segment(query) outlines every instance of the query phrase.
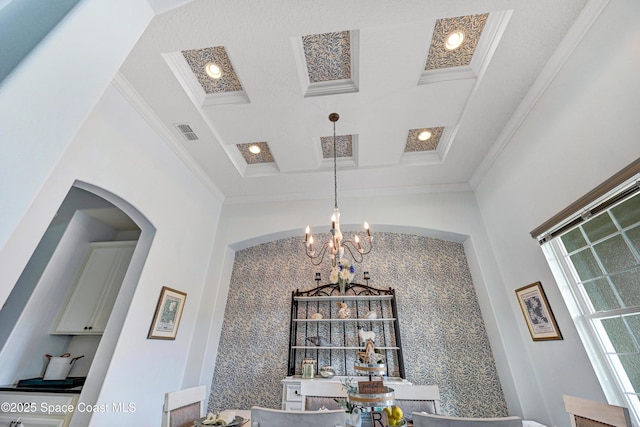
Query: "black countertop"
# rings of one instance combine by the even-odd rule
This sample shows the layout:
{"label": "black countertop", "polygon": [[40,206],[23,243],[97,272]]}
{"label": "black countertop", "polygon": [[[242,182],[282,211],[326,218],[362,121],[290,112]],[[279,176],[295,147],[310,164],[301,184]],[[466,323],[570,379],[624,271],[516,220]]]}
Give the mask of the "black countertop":
{"label": "black countertop", "polygon": [[0,391],[20,392],[57,393],[67,393],[76,394],[80,393],[84,384],[86,377],[69,377],[64,380],[44,380],[41,378],[35,378],[20,380],[17,384],[11,385],[0,385]]}

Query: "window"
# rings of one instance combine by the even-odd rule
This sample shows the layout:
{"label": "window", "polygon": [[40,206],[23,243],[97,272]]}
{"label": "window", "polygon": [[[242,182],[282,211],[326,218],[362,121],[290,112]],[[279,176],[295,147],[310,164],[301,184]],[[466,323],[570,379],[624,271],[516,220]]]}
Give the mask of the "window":
{"label": "window", "polygon": [[569,219],[550,234],[553,238],[543,240],[542,247],[558,283],[605,392],[610,402],[627,406],[638,424],[640,417],[640,196],[638,175],[585,209],[582,214]]}

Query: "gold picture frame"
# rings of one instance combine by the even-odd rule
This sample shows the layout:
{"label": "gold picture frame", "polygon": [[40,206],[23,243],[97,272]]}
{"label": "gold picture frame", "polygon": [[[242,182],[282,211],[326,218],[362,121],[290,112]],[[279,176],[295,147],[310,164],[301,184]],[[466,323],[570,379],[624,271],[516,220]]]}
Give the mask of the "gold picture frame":
{"label": "gold picture frame", "polygon": [[186,293],[164,286],[163,286],[156,308],[154,317],[147,338],[150,339],[156,339],[175,340],[186,299]]}
{"label": "gold picture frame", "polygon": [[562,336],[541,284],[541,282],[536,282],[520,288],[515,291],[522,311],[526,321],[531,336],[534,341],[555,340],[563,340]]}

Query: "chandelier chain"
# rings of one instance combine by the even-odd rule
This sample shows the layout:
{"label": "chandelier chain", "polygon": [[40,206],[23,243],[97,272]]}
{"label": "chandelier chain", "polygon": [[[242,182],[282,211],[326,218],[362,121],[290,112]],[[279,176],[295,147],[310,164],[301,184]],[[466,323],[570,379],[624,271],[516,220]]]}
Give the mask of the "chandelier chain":
{"label": "chandelier chain", "polygon": [[340,116],[336,113],[329,114],[329,119],[333,124],[333,148],[334,210],[331,220],[330,239],[324,242],[317,251],[314,248],[314,240],[308,225],[305,231],[305,236],[306,254],[311,260],[314,265],[318,266],[324,261],[325,252],[329,257],[334,268],[341,261],[342,257],[347,253],[353,258],[354,262],[361,263],[365,255],[371,252],[372,246],[372,237],[370,232],[368,222],[364,222],[365,235],[364,240],[368,245],[361,245],[361,240],[356,232],[352,240],[343,239],[343,235],[340,226],[340,213],[338,207],[337,161],[337,147],[336,124]]}
{"label": "chandelier chain", "polygon": [[333,125],[333,143],[334,165],[334,206],[337,210],[338,207],[337,194],[337,160],[336,137],[336,133],[335,129],[336,127],[336,123],[334,120]]}

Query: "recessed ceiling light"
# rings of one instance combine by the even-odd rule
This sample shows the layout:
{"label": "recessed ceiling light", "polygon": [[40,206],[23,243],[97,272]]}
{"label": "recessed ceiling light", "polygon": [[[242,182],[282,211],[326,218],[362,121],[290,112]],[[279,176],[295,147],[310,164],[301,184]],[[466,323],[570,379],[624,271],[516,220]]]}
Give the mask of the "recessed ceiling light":
{"label": "recessed ceiling light", "polygon": [[421,131],[418,135],[418,139],[421,141],[425,141],[431,138],[432,134],[431,131],[427,130],[423,130],[425,131]]}
{"label": "recessed ceiling light", "polygon": [[249,151],[254,154],[259,154],[261,151],[260,147],[257,145],[252,145],[249,147]]}
{"label": "recessed ceiling light", "polygon": [[460,31],[461,30],[457,30],[452,32],[446,37],[445,46],[447,49],[452,50],[457,49],[463,42],[465,37],[464,32]]}
{"label": "recessed ceiling light", "polygon": [[205,65],[205,70],[208,76],[214,79],[218,79],[222,76],[222,72],[221,68],[217,65],[211,62],[210,62]]}

